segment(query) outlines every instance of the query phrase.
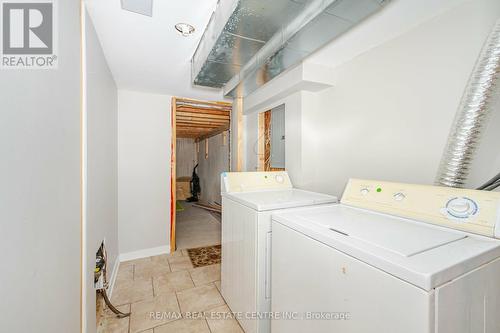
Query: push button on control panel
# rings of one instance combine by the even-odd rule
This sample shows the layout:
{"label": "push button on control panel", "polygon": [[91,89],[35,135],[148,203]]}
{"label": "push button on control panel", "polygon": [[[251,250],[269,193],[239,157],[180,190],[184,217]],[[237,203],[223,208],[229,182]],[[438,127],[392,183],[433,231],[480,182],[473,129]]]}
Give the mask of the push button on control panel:
{"label": "push button on control panel", "polygon": [[405,200],[406,196],[405,194],[401,192],[398,192],[393,195],[394,200],[399,201]]}
{"label": "push button on control panel", "polygon": [[282,175],[276,175],[275,178],[276,182],[280,184],[284,183],[285,179]]}

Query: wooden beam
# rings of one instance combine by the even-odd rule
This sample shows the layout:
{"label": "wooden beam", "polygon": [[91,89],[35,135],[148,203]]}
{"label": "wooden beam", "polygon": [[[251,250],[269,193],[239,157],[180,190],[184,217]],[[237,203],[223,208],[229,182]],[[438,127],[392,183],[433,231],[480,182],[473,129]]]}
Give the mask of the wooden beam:
{"label": "wooden beam", "polygon": [[177,98],[177,102],[183,103],[200,104],[208,105],[227,106],[232,106],[232,102],[210,101],[197,100],[186,98]]}
{"label": "wooden beam", "polygon": [[191,112],[205,114],[224,115],[229,115],[230,113],[230,109],[226,110],[222,110],[204,109],[198,109],[200,108],[182,106],[177,108],[177,112]]}
{"label": "wooden beam", "polygon": [[220,127],[220,125],[218,124],[212,124],[208,123],[202,124],[182,123],[177,123],[177,128],[213,128]]}
{"label": "wooden beam", "polygon": [[185,117],[202,118],[221,119],[228,120],[230,119],[230,115],[221,115],[204,113],[188,112],[179,112],[178,110],[177,115],[177,117]]}

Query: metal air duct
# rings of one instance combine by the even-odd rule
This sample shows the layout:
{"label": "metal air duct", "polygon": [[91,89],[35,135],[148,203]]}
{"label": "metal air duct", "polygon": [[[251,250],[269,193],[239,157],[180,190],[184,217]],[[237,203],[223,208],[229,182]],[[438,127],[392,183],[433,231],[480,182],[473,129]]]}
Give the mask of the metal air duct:
{"label": "metal air duct", "polygon": [[476,63],[461,100],[459,108],[455,117],[440,165],[435,183],[439,185],[453,187],[463,187],[467,179],[474,156],[480,141],[487,118],[490,113],[492,103],[499,93],[498,83],[500,70],[500,20],[498,20],[483,46],[479,57]]}
{"label": "metal air duct", "polygon": [[380,9],[385,0],[241,0],[221,0],[209,23],[192,60],[192,76],[194,84],[215,87],[224,87],[224,94],[236,97],[244,97],[273,78],[301,61],[310,54],[340,35],[373,13]]}

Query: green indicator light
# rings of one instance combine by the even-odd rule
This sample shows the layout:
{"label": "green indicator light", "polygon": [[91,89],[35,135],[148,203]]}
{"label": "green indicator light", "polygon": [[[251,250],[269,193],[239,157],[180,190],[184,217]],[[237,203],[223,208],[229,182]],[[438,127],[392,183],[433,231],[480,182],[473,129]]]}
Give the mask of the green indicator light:
{"label": "green indicator light", "polygon": [[377,192],[381,192],[382,190],[379,186],[376,190]]}

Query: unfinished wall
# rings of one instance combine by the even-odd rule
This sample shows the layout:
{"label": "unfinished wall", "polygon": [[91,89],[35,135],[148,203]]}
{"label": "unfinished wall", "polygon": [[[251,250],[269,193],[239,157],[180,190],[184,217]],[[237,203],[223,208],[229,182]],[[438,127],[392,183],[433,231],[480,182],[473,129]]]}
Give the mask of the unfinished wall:
{"label": "unfinished wall", "polygon": [[[303,188],[340,195],[349,177],[355,177],[431,184],[434,180],[449,130],[464,88],[484,40],[500,13],[500,2],[492,0],[456,1],[454,7],[443,12],[436,12],[435,17],[402,34],[398,37],[374,48],[334,69],[335,86],[319,93],[301,92],[289,96],[275,104],[284,102],[286,111],[286,166],[295,184]],[[247,134],[247,170],[253,170],[256,166],[256,160],[251,150],[257,135],[257,113],[246,116]],[[396,1],[391,6],[397,6],[407,1]],[[485,162],[484,168],[493,169]],[[491,138],[489,145],[495,145]]]}
{"label": "unfinished wall", "polygon": [[127,259],[169,252],[170,228],[170,169],[171,147],[171,96],[118,90],[118,191],[119,248],[121,258]]}
{"label": "unfinished wall", "polygon": [[86,240],[85,295],[87,332],[94,332],[96,326],[95,319],[96,305],[94,283],[95,254],[102,241],[105,241],[108,257],[108,281],[112,280],[112,273],[118,258],[118,195],[117,142],[118,138],[117,125],[117,89],[105,58],[91,19],[85,12],[85,45],[86,93],[86,135],[87,153],[86,170],[87,176],[86,188]]}
{"label": "unfinished wall", "polygon": [[81,154],[80,129],[81,102],[80,69],[80,0],[66,0],[57,2],[58,8],[56,19],[58,26],[59,64],[57,70],[0,70],[0,156],[0,260],[2,264],[2,275],[0,287],[0,332],[80,332],[80,229],[81,213],[80,204],[81,194],[80,179]]}
{"label": "unfinished wall", "polygon": [[176,141],[176,177],[191,177],[194,166],[195,166],[196,156],[195,144],[194,139],[186,138],[178,138]]}
{"label": "unfinished wall", "polygon": [[[200,142],[199,145],[198,160],[199,166],[197,170],[198,175],[200,178],[201,192],[200,199],[205,202],[212,203],[216,202],[221,204],[220,185],[220,175],[222,172],[229,171],[229,134],[227,131],[226,134],[220,134],[212,137],[208,139],[208,158],[205,158],[206,148],[206,140]],[[224,135],[227,137],[224,139]]]}

